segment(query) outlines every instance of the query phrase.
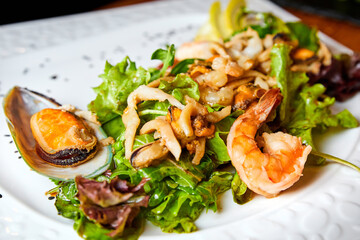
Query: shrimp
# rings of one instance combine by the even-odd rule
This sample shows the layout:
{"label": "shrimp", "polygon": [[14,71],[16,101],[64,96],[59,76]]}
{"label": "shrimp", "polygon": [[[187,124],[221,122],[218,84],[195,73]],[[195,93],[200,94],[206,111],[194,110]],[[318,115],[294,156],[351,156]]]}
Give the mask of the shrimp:
{"label": "shrimp", "polygon": [[262,97],[257,104],[250,107],[243,115],[239,116],[232,126],[227,139],[227,147],[230,158],[240,177],[247,185],[251,190],[266,197],[274,197],[284,190],[288,188],[298,181],[301,175],[308,155],[311,151],[311,147],[302,145],[300,138],[282,132],[272,133],[264,133],[262,136],[263,140],[260,147],[263,147],[263,153],[255,140],[256,133],[260,126],[264,123],[271,112],[277,107],[280,102],[280,93],[279,89],[269,89]]}

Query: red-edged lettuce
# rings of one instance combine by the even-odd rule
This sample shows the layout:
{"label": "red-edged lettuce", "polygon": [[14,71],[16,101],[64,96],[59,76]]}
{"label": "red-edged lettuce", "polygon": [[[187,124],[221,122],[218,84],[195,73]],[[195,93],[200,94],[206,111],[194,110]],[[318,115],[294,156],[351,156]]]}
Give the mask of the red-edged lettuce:
{"label": "red-edged lettuce", "polygon": [[360,91],[360,53],[354,53],[354,55],[350,56],[346,54],[339,55],[332,58],[331,65],[327,66],[322,66],[319,73],[315,74],[309,73],[308,75],[310,79],[311,84],[319,83],[323,84],[326,88],[326,94],[332,97],[334,97],[339,101],[344,101],[348,99]]}
{"label": "red-edged lettuce", "polygon": [[[56,188],[58,192],[56,198],[55,205],[58,211],[58,214],[74,220],[74,228],[81,237],[85,239],[110,240],[114,239],[115,234],[118,240],[132,239],[133,240],[138,239],[144,228],[144,219],[141,212],[137,217],[139,206],[146,206],[148,197],[142,191],[143,183],[142,183],[136,187],[130,187],[130,185],[122,183],[120,187],[116,186],[116,189],[120,189],[123,193],[127,190],[133,194],[133,196],[124,202],[117,205],[104,208],[95,204],[98,200],[94,199],[94,196],[87,198],[88,195],[94,195],[93,189],[79,197],[83,200],[79,201],[77,196],[82,193],[79,193],[76,182],[59,182]],[[104,185],[104,183],[93,180],[85,180],[88,181],[93,181],[97,184]],[[122,224],[128,225],[125,229],[122,228]],[[100,202],[106,202],[102,196]],[[81,202],[82,201],[86,202],[86,206]],[[101,224],[110,225],[105,227]],[[94,220],[96,219],[100,220],[97,222]],[[90,184],[89,182],[85,184]]]}
{"label": "red-edged lettuce", "polygon": [[98,224],[107,229],[113,230],[106,235],[113,237],[118,236],[122,236],[125,226],[131,226],[132,222],[139,213],[140,211],[140,207],[147,207],[149,196],[144,194],[143,187],[148,179],[144,179],[136,186],[131,186],[126,180],[122,180],[118,178],[114,178],[109,182],[105,181],[99,182],[95,180],[87,179],[79,176],[74,179],[78,190],[76,197],[79,199],[80,203],[79,207],[88,219]]}

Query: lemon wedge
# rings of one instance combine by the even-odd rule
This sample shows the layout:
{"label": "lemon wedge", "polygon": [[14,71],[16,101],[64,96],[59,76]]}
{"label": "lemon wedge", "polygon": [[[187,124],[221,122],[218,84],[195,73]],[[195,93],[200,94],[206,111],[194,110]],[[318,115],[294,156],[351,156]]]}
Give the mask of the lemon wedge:
{"label": "lemon wedge", "polygon": [[244,0],[231,0],[226,8],[222,13],[222,20],[223,22],[222,27],[223,25],[222,32],[223,38],[227,38],[231,36],[233,32],[240,29],[239,18],[242,14],[243,13],[243,9],[246,5]]}
{"label": "lemon wedge", "polygon": [[221,3],[217,1],[212,4],[209,11],[209,19],[199,30],[195,38],[196,41],[206,40],[213,41],[217,41],[221,40],[222,36],[219,30],[219,21],[221,14]]}
{"label": "lemon wedge", "polygon": [[195,38],[196,41],[206,40],[213,41],[221,41],[231,36],[233,32],[240,28],[239,19],[239,15],[240,17],[246,4],[244,0],[231,0],[228,4],[225,10],[222,11],[221,6],[221,2],[217,1],[212,4],[209,11],[209,18],[207,22],[200,28]]}

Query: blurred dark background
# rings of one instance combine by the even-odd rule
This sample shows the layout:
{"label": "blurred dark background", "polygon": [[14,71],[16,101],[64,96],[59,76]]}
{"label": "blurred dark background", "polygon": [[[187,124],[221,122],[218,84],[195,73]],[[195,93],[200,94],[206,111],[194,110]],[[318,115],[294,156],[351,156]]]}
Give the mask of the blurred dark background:
{"label": "blurred dark background", "polygon": [[[316,28],[324,33],[355,51],[360,52],[360,46],[359,42],[360,36],[360,0],[269,0],[284,8],[291,13],[301,19],[304,23]],[[18,1],[8,0],[6,3],[2,2],[0,9],[0,25],[54,17],[105,9],[124,6],[146,2],[156,1],[158,0],[86,0],[88,1],[78,0],[47,1],[41,0],[32,0]],[[193,0],[197,2],[202,0]]]}
{"label": "blurred dark background", "polygon": [[360,25],[360,0],[270,0],[273,2],[283,7],[288,7],[294,9],[300,10],[306,12],[334,18],[341,20],[345,20],[353,22]]}
{"label": "blurred dark background", "polygon": [[47,18],[66,15],[73,14],[90,11],[94,10],[100,7],[109,3],[114,2],[114,0],[89,0],[85,1],[79,0],[74,0],[42,1],[36,0],[28,1],[30,0],[20,1],[9,0],[7,1],[2,1],[0,9],[0,24],[6,24],[26,21]]}
{"label": "blurred dark background", "polygon": [[[121,6],[150,1],[148,0],[89,0],[85,1],[81,0],[43,1],[44,0],[22,1],[13,1],[11,0],[6,2],[6,4],[3,3],[0,9],[0,24],[6,24],[53,17],[79,13],[117,6]],[[360,25],[360,0],[270,0],[273,2],[283,7],[329,17],[342,20],[346,20]]]}

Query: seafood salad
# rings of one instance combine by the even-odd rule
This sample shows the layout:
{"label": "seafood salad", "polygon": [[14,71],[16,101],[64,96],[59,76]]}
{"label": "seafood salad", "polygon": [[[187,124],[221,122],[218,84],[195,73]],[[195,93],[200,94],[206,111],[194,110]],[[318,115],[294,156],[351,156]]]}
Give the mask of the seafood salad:
{"label": "seafood salad", "polygon": [[[94,88],[97,97],[89,103],[88,110],[82,110],[70,105],[61,105],[54,100],[34,91],[15,86],[4,99],[4,109],[10,129],[20,153],[27,164],[38,173],[48,177],[57,185],[46,193],[55,197],[55,206],[59,214],[74,221],[74,228],[83,239],[136,239],[141,236],[147,220],[167,233],[189,233],[197,230],[196,221],[205,210],[217,211],[222,192],[231,191],[235,204],[245,204],[255,197],[276,198],[300,179],[306,166],[321,166],[330,160],[349,166],[360,172],[360,167],[317,150],[312,134],[316,131],[324,132],[333,127],[344,128],[358,128],[358,121],[347,109],[335,114],[329,108],[337,101],[344,101],[360,90],[360,72],[358,56],[334,55],[318,37],[316,30],[299,22],[285,22],[272,14],[248,10],[243,0],[231,0],[223,11],[219,2],[214,2],[210,8],[208,21],[199,30],[193,41],[178,46],[170,45],[156,50],[150,58],[163,62],[160,66],[152,68],[139,67],[128,56],[115,65],[106,62],[101,84]],[[332,75],[337,70],[343,79],[335,81]]]}

